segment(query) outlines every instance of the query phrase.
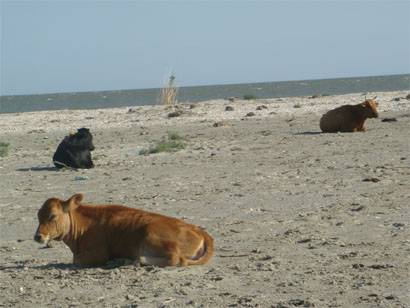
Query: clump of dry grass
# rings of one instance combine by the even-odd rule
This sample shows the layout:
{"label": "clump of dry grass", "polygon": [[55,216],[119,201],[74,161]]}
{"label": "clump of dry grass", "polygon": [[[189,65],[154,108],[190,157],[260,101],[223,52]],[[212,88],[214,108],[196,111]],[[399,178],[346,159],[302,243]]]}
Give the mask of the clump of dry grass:
{"label": "clump of dry grass", "polygon": [[165,80],[163,88],[161,90],[159,100],[159,104],[165,105],[169,105],[178,103],[178,87],[175,86],[175,77],[172,73],[169,77],[168,84]]}

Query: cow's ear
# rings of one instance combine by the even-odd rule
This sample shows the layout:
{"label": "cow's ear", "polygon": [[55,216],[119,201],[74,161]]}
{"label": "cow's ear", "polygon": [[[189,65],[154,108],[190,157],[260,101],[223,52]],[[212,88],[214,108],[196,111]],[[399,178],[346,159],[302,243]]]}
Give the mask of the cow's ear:
{"label": "cow's ear", "polygon": [[82,199],[83,199],[83,195],[81,194],[74,194],[72,197],[62,203],[63,210],[64,212],[68,212],[72,210],[74,210],[79,206]]}
{"label": "cow's ear", "polygon": [[377,102],[375,102],[375,106],[378,107],[379,107],[379,103]]}
{"label": "cow's ear", "polygon": [[361,105],[364,109],[366,107],[366,103],[367,101],[363,102],[362,101]]}

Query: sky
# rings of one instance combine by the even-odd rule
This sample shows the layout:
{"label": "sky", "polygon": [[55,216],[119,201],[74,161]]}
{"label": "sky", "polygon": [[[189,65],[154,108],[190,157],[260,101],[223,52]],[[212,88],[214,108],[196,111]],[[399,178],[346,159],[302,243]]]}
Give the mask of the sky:
{"label": "sky", "polygon": [[380,0],[340,1],[250,1],[235,0],[229,1],[172,1],[86,1],[37,1],[1,0],[1,62],[0,95],[13,95],[154,88],[162,87],[171,73],[176,77],[175,82],[178,87],[189,86],[317,79],[402,74],[410,73],[410,1]]}

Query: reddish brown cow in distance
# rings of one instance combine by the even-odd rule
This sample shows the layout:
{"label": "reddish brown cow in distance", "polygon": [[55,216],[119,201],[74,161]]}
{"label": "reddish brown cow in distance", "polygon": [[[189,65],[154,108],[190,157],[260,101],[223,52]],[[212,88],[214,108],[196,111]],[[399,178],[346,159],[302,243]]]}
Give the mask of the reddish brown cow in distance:
{"label": "reddish brown cow in distance", "polygon": [[136,265],[143,264],[162,266],[170,266],[201,265],[206,263],[211,257],[213,253],[213,240],[206,232],[195,226],[178,219],[123,206],[109,205],[102,205],[98,206],[82,204],[83,195],[76,194],[66,201],[53,198],[47,199],[38,213],[39,225],[34,237],[34,240],[40,243],[47,243],[52,240],[63,241],[71,250],[73,254],[73,264],[80,266],[96,266],[103,265],[110,260],[120,258],[135,260]]}
{"label": "reddish brown cow in distance", "polygon": [[378,113],[375,107],[378,107],[378,103],[376,103],[371,99],[366,99],[363,103],[355,105],[345,105],[329,111],[323,115],[320,121],[320,127],[323,132],[348,132],[365,131],[364,123],[367,118],[378,118]]}

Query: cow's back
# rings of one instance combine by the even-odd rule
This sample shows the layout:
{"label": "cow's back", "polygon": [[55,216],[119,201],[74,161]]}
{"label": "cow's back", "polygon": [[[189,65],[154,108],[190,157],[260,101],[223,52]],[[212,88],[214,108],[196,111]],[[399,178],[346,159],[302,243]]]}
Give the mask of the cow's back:
{"label": "cow's back", "polygon": [[187,227],[198,228],[198,232],[202,231],[198,227],[192,226],[181,220],[163,215],[118,205],[100,205],[96,206],[92,205],[81,204],[76,210],[71,213],[72,221],[79,229],[77,241],[80,250],[93,251],[103,263],[111,259],[120,258],[135,259],[140,255],[141,251],[142,243],[152,236],[151,229],[154,228],[156,233],[163,229],[168,237],[174,233],[173,237],[177,238],[180,233]]}
{"label": "cow's back", "polygon": [[56,150],[53,156],[53,162],[56,167],[61,169],[62,168],[67,166],[71,167],[75,167],[73,165],[75,164],[72,158],[69,154],[69,149],[67,146],[67,144],[64,139],[59,145]]}
{"label": "cow's back", "polygon": [[346,111],[346,106],[342,106],[335,109],[329,111],[322,116],[320,120],[320,129],[324,132],[335,132],[340,131],[342,124],[346,117],[347,109]]}

